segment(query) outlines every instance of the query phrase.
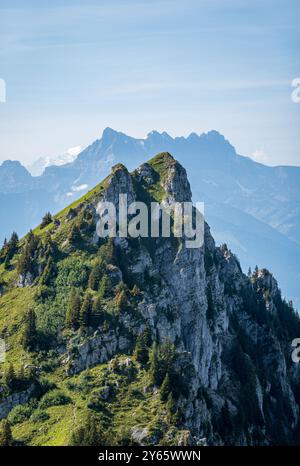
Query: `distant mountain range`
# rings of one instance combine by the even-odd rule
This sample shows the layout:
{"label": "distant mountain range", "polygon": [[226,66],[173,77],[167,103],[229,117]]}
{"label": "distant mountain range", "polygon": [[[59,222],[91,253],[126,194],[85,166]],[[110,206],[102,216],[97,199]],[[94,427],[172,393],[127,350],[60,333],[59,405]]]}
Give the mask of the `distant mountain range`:
{"label": "distant mountain range", "polygon": [[216,241],[220,243],[226,242],[237,254],[244,268],[258,264],[270,268],[279,280],[283,293],[299,307],[300,299],[300,167],[281,166],[269,167],[237,154],[233,146],[216,130],[200,135],[193,133],[186,137],[172,137],[165,132],[151,131],[145,139],[137,139],[106,127],[101,137],[85,149],[71,162],[61,165],[47,166],[41,176],[32,176],[27,169],[18,162],[6,161],[0,166],[0,211],[2,222],[0,234],[1,241],[15,230],[21,235],[40,222],[41,218],[46,211],[56,212],[86,192],[108,174],[112,165],[120,162],[132,169],[156,153],[167,151],[186,167],[191,184],[194,201],[205,201],[205,217],[210,224]]}

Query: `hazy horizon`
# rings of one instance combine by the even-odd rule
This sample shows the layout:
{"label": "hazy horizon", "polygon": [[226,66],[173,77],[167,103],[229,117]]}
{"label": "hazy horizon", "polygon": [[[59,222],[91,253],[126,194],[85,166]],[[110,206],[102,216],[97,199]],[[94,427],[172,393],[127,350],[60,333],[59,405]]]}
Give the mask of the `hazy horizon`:
{"label": "hazy horizon", "polygon": [[[30,162],[25,162],[22,160],[17,158],[5,159],[2,160],[0,156],[0,167],[3,162],[7,160],[18,161],[30,171],[30,167],[34,167],[35,163],[41,160],[47,160],[50,165],[57,165],[64,164],[74,161],[72,160],[66,160],[63,164],[62,162],[58,163],[57,161],[59,157],[65,154],[74,152],[74,159],[87,147],[92,144],[96,140],[101,139],[103,131],[109,127],[106,127],[97,135],[90,141],[86,144],[79,144],[75,146],[67,148],[64,148],[58,153],[53,154],[45,156],[41,155],[36,158],[29,161]],[[210,131],[216,131],[223,135],[235,149],[238,155],[250,158],[254,161],[262,164],[268,166],[273,167],[282,165],[293,166],[300,166],[300,162],[295,164],[281,163],[271,163],[264,160],[264,157],[261,157],[260,154],[250,154],[242,154],[238,152],[234,143],[234,142],[228,139],[225,134],[220,133],[219,131],[212,128],[212,129],[202,133],[197,133],[198,135],[205,134]],[[139,137],[132,134],[123,133],[124,131],[111,128],[113,130],[124,134],[135,139],[145,139],[149,133],[153,131],[157,131],[155,128],[148,132],[145,136]],[[170,132],[165,132],[174,139],[178,137],[183,137],[187,138],[193,132],[189,132],[185,134],[170,134]],[[165,131],[161,131],[160,134]]]}

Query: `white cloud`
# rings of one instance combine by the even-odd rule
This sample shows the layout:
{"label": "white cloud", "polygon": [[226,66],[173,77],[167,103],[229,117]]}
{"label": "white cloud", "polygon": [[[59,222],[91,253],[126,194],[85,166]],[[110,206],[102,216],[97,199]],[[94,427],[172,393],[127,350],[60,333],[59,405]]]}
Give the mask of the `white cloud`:
{"label": "white cloud", "polygon": [[75,157],[76,156],[82,151],[83,147],[82,145],[79,145],[68,149],[67,151],[67,155],[68,154]]}
{"label": "white cloud", "polygon": [[86,184],[81,184],[83,185],[74,186],[72,187],[72,191],[75,192],[79,192],[84,190],[88,188],[88,185]]}
{"label": "white cloud", "polygon": [[255,150],[251,155],[251,158],[257,162],[264,164],[270,164],[271,161],[269,156],[264,150],[260,149],[257,149],[259,150]]}

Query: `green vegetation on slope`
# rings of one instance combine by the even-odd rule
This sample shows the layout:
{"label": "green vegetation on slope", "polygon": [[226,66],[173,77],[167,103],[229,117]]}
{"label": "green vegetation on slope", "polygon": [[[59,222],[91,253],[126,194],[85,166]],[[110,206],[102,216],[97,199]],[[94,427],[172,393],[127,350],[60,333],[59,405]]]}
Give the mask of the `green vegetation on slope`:
{"label": "green vegetation on slope", "polygon": [[[159,388],[166,376],[166,367],[170,365],[157,353],[155,358],[160,360],[162,377],[158,381],[153,378],[153,355],[149,357],[152,336],[138,309],[143,293],[138,285],[129,280],[121,281],[116,274],[121,260],[111,240],[103,241],[93,244],[90,239],[96,227],[90,206],[97,203],[109,182],[109,177],[90,192],[55,216],[46,213],[40,225],[20,241],[15,234],[3,247],[0,253],[0,335],[6,342],[6,361],[0,366],[0,408],[8,397],[31,390],[28,399],[13,408],[2,423],[2,442],[29,445],[60,445],[89,443],[93,441],[108,444],[160,443],[169,444],[176,443],[181,431],[172,417],[177,412],[166,388],[162,397]],[[106,362],[76,373],[72,373],[72,365],[64,362],[66,351],[76,352],[76,344],[84,344],[95,332],[105,337],[114,332],[127,338],[129,355],[121,353]],[[151,187],[149,194],[154,199],[162,198],[163,192],[160,183],[160,177],[164,171],[161,156],[151,162],[157,173],[157,185]],[[127,319],[143,331],[139,334],[124,326]],[[145,276],[145,286],[150,286],[149,277]],[[80,426],[86,426],[87,435],[80,430]]]}

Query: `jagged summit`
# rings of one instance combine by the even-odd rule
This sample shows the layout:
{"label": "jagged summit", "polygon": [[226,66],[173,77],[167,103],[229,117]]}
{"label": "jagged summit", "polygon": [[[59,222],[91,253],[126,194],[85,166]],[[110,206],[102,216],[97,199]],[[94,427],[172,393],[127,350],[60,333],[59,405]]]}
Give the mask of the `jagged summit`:
{"label": "jagged summit", "polygon": [[105,140],[112,140],[118,137],[118,136],[129,137],[124,134],[124,133],[117,131],[112,128],[108,127],[106,127],[103,131],[102,135],[102,139]]}
{"label": "jagged summit", "polygon": [[115,165],[114,165],[111,170],[112,174],[116,173],[118,171],[128,171],[124,164],[120,163],[119,163]]}
{"label": "jagged summit", "polygon": [[[146,184],[143,183],[143,188],[150,193],[153,199],[160,202],[164,199],[175,200],[179,202],[192,200],[191,190],[186,171],[178,161],[168,152],[158,153],[146,163],[142,164],[130,174],[125,164],[119,163],[113,166],[108,176],[94,188],[60,213],[55,216],[55,219],[60,221],[66,217],[71,209],[80,209],[85,206],[92,203],[95,207],[101,198],[112,199],[117,204],[118,193],[129,193],[129,198],[139,200],[139,195],[143,197],[140,189],[138,194],[133,194],[133,181],[137,180],[139,184],[143,180]],[[39,226],[37,231],[41,231]]]}
{"label": "jagged summit", "polygon": [[223,134],[216,130],[211,130],[206,133],[203,133],[199,134],[199,137],[206,138],[206,139],[215,140],[226,141],[226,140]]}

